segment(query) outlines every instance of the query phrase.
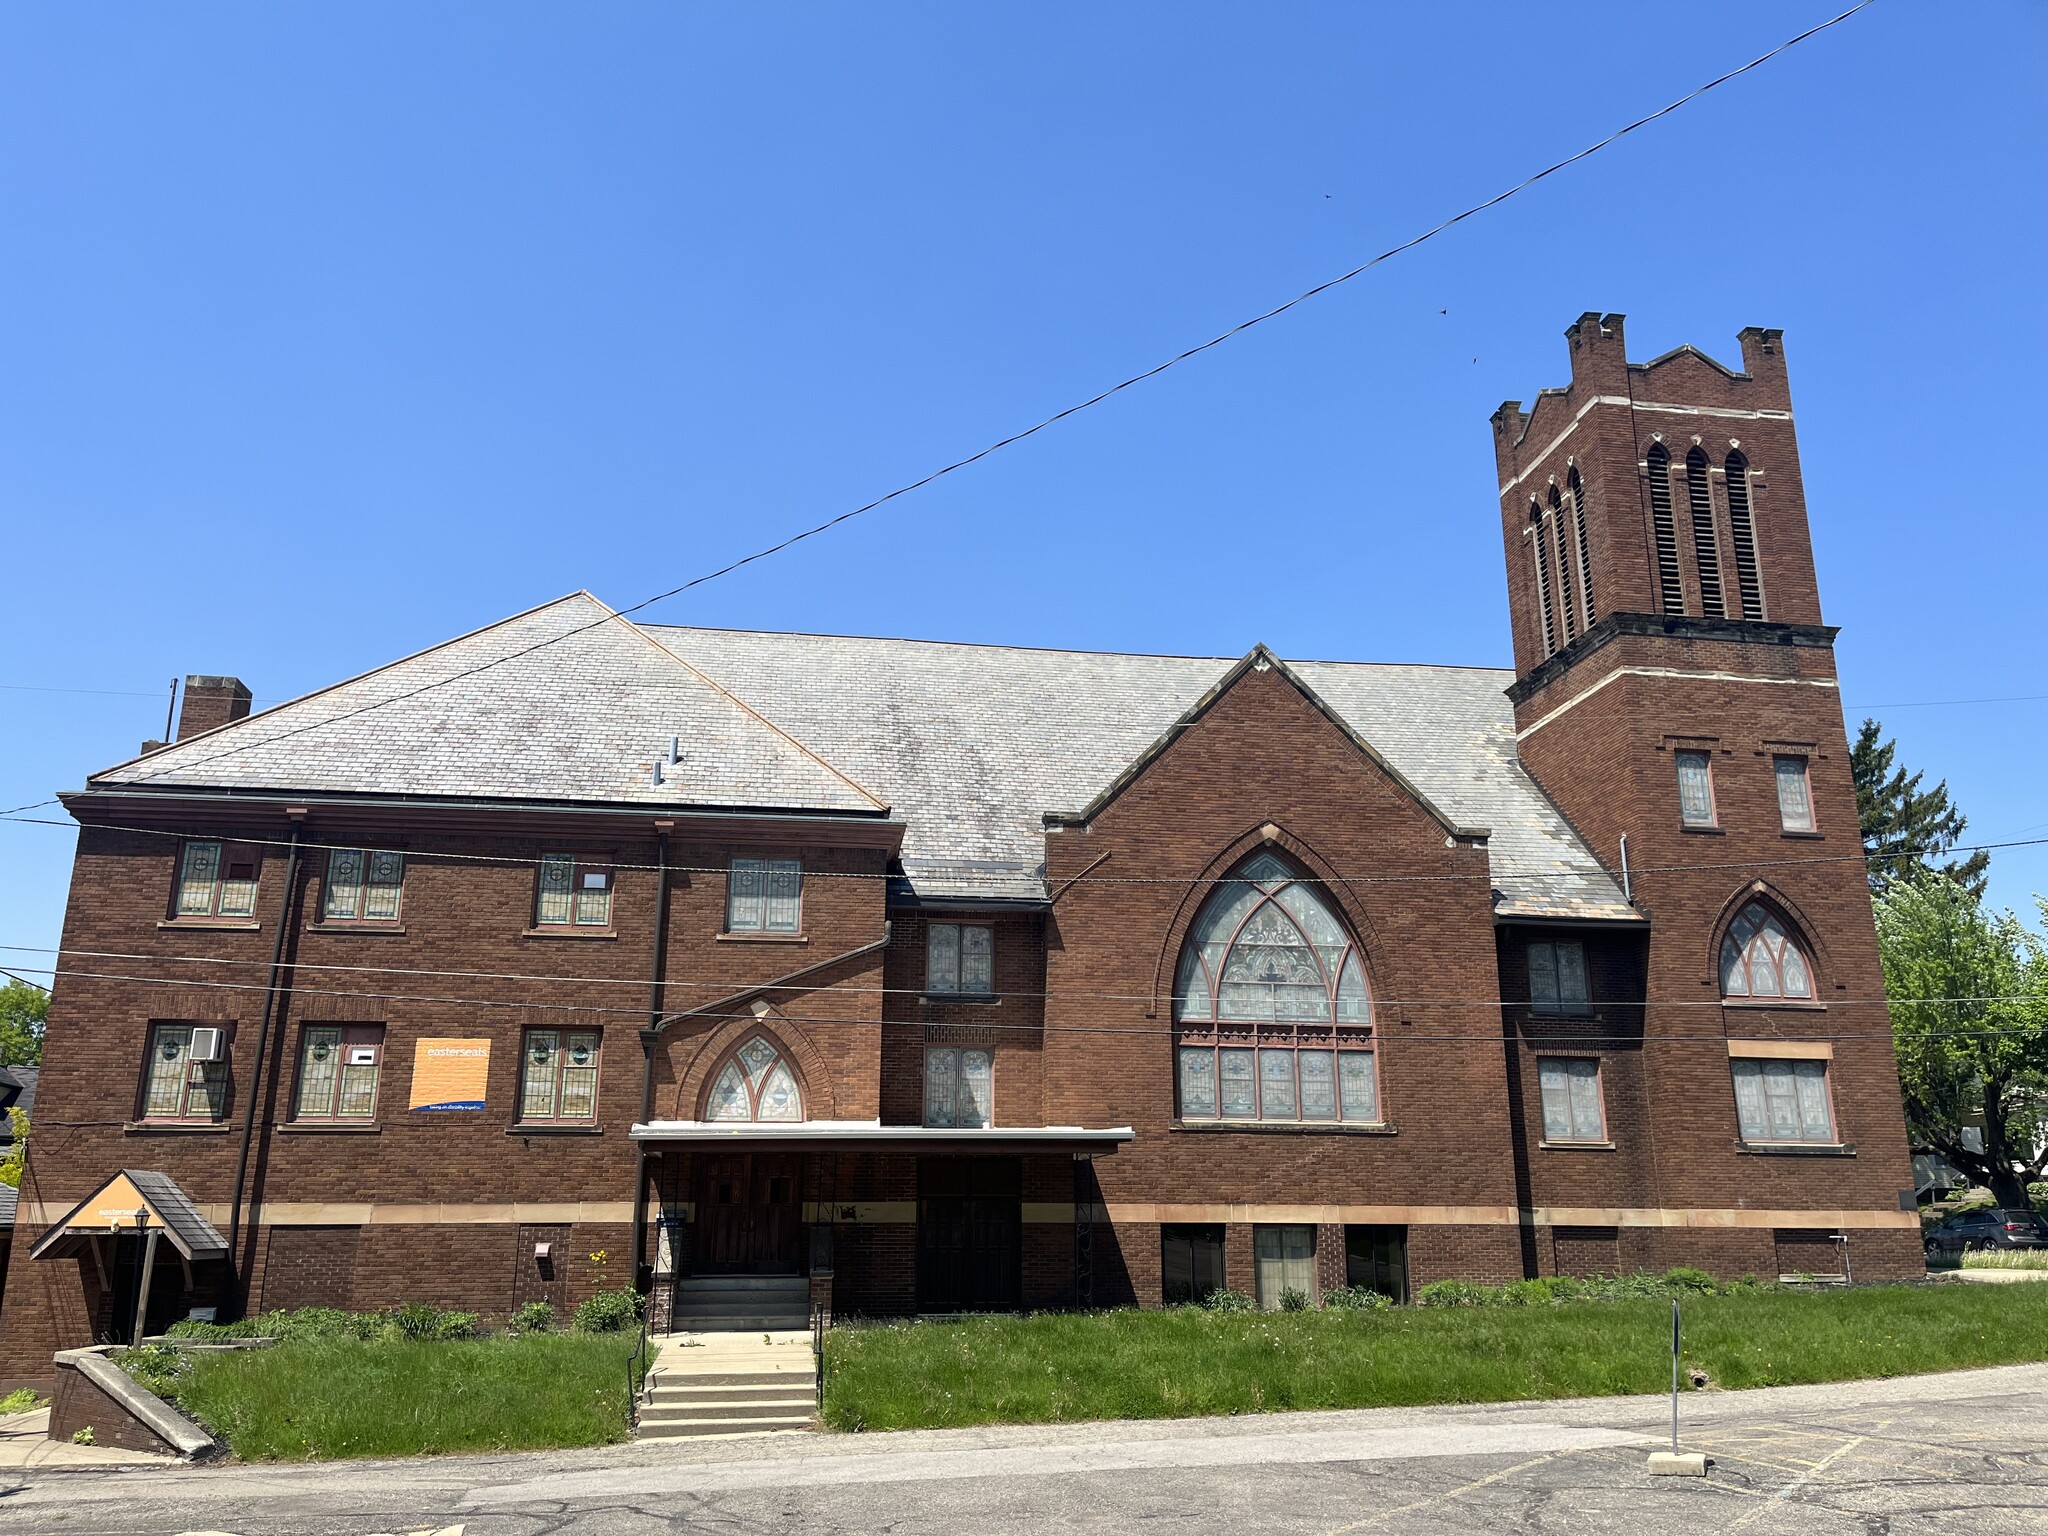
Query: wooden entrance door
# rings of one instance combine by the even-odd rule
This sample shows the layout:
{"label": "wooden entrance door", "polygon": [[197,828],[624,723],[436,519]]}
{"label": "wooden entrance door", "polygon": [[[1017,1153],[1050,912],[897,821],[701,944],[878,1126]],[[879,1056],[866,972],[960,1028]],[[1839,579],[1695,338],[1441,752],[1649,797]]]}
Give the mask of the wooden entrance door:
{"label": "wooden entrance door", "polygon": [[697,1205],[698,1238],[693,1267],[699,1273],[795,1274],[799,1272],[800,1203],[799,1186],[800,1159],[796,1153],[738,1152],[701,1156]]}

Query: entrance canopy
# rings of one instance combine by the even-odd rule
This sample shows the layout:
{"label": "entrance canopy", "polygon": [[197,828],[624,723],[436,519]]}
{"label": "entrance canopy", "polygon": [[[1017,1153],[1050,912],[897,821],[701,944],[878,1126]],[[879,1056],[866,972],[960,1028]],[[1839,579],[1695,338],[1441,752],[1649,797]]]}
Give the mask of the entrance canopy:
{"label": "entrance canopy", "polygon": [[651,1143],[771,1143],[785,1147],[875,1145],[954,1151],[1057,1149],[1092,1152],[1114,1152],[1117,1146],[1135,1138],[1129,1126],[1097,1129],[1068,1126],[949,1128],[883,1124],[879,1121],[723,1122],[669,1120],[635,1124],[630,1133],[633,1140]]}
{"label": "entrance canopy", "polygon": [[82,1253],[93,1238],[134,1230],[140,1225],[139,1213],[147,1212],[150,1227],[164,1236],[185,1260],[223,1258],[228,1251],[224,1239],[170,1176],[158,1171],[121,1170],[49,1228],[29,1252],[32,1259],[62,1259]]}

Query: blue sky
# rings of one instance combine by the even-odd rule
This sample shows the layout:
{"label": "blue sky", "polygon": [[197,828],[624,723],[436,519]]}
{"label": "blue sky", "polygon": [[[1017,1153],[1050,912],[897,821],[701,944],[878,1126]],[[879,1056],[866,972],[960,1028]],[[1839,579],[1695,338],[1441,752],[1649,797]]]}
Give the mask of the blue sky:
{"label": "blue sky", "polygon": [[[1400,241],[1830,14],[1823,5],[526,5],[13,6],[0,13],[0,305],[0,491],[9,551],[0,807],[73,786],[162,729],[164,683],[189,671],[239,674],[263,701],[289,697],[580,586],[621,607],[925,473]],[[1626,312],[1637,358],[1690,341],[1733,363],[1742,325],[1785,328],[1823,590],[1851,709],[1876,704],[1910,761],[1949,781],[1979,837],[2048,836],[2048,702],[1903,704],[2044,694],[2039,599],[2048,542],[2037,464],[2043,447],[2048,11],[2011,0],[1958,8],[1887,0],[1616,147],[1272,324],[944,483],[649,614],[670,621],[1134,650],[1505,664],[1510,656],[1487,415],[1567,378],[1562,328],[1584,309]],[[55,943],[73,838],[63,829],[0,825],[0,943]],[[2048,886],[2048,849],[1997,854],[1993,896],[2018,906]]]}

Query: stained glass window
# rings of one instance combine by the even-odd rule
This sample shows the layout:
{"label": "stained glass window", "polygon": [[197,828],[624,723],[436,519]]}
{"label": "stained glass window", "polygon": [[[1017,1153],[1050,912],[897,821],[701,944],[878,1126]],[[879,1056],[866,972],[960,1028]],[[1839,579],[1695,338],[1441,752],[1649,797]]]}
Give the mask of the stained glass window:
{"label": "stained glass window", "polygon": [[1539,1079],[1544,1122],[1544,1140],[1552,1142],[1575,1141],[1604,1142],[1606,1138],[1598,1059],[1584,1058],[1544,1058],[1539,1060]]}
{"label": "stained glass window", "polygon": [[1681,751],[1675,754],[1678,778],[1679,796],[1682,823],[1687,826],[1714,826],[1716,819],[1709,755],[1701,751]]}
{"label": "stained glass window", "polygon": [[1722,943],[1720,958],[1723,997],[1811,999],[1813,993],[1809,966],[1799,946],[1775,914],[1760,903],[1751,902],[1737,915]]}
{"label": "stained glass window", "polygon": [[729,1122],[798,1122],[804,1118],[800,1088],[781,1053],[763,1037],[756,1036],[748,1040],[716,1074],[706,1101],[705,1120]]}
{"label": "stained glass window", "polygon": [[254,847],[210,841],[186,842],[181,853],[173,911],[177,917],[252,917],[255,912],[259,855]]}
{"label": "stained glass window", "polygon": [[990,996],[993,991],[992,964],[993,928],[987,925],[932,923],[928,931],[927,993],[956,994],[974,997]]}
{"label": "stained glass window", "polygon": [[609,928],[614,874],[603,858],[556,853],[542,856],[534,921],[538,927],[568,927]]}
{"label": "stained glass window", "polygon": [[1742,1137],[1751,1141],[1807,1141],[1832,1143],[1836,1140],[1827,1088],[1827,1063],[1820,1059],[1733,1059],[1730,1063]]}
{"label": "stained glass window", "polygon": [[593,1120],[596,1115],[596,1092],[600,1057],[601,1037],[597,1031],[527,1030],[522,1058],[521,1120]]}
{"label": "stained glass window", "polygon": [[1774,757],[1774,769],[1782,829],[1789,832],[1811,832],[1814,828],[1807,759],[1801,756],[1780,756]]}
{"label": "stained glass window", "polygon": [[731,860],[728,888],[727,932],[797,933],[801,931],[802,869],[799,860],[738,858]]}
{"label": "stained glass window", "polygon": [[992,1124],[992,1051],[979,1048],[935,1047],[925,1050],[925,1122],[926,1126],[983,1128]]}
{"label": "stained glass window", "polygon": [[1585,1013],[1589,1006],[1589,993],[1583,944],[1576,942],[1537,942],[1527,946],[1531,1010],[1540,1013],[1569,1014]]}
{"label": "stained glass window", "polygon": [[299,1084],[295,1119],[374,1119],[384,1031],[380,1025],[308,1025],[303,1032]]}
{"label": "stained glass window", "polygon": [[191,1041],[195,1026],[184,1024],[157,1024],[152,1030],[145,1076],[143,1118],[219,1121],[226,1115],[227,1061],[195,1062],[190,1059]]}
{"label": "stained glass window", "polygon": [[323,899],[323,921],[395,922],[398,917],[403,875],[403,856],[395,852],[338,848],[331,850]]}
{"label": "stained glass window", "polygon": [[1188,935],[1177,974],[1175,1009],[1180,1107],[1183,1118],[1377,1122],[1378,1112],[1370,996],[1360,955],[1327,895],[1268,852],[1252,857],[1209,895]]}

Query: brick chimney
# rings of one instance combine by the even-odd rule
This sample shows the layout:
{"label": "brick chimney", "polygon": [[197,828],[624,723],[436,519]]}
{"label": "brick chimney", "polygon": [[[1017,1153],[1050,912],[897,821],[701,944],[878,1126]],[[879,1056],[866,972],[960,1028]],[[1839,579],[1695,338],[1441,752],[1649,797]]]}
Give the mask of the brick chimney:
{"label": "brick chimney", "polygon": [[188,675],[185,680],[183,700],[179,715],[176,737],[179,741],[247,717],[250,712],[252,697],[249,689],[237,678],[224,676]]}

